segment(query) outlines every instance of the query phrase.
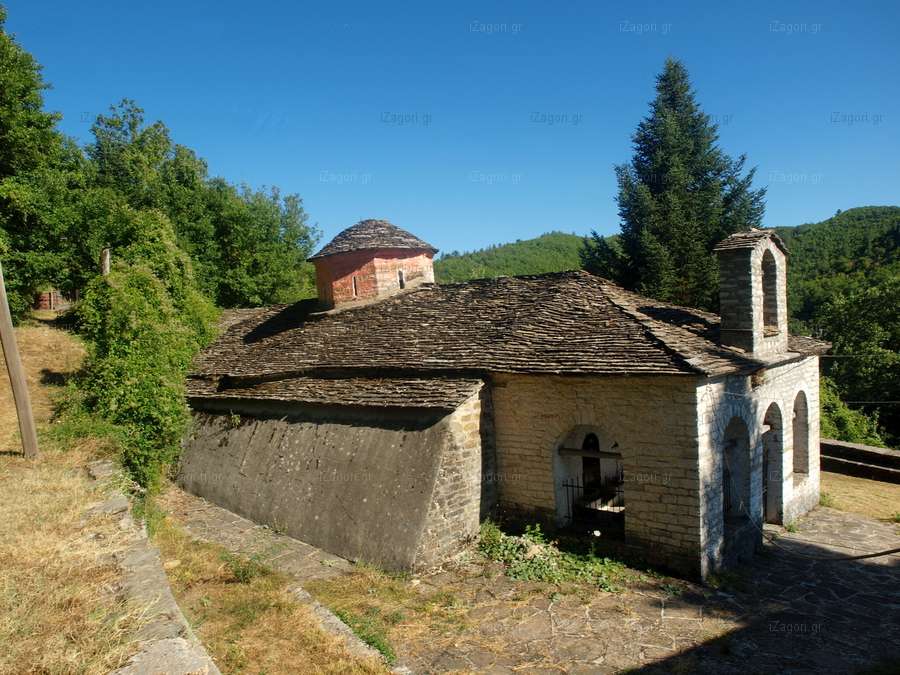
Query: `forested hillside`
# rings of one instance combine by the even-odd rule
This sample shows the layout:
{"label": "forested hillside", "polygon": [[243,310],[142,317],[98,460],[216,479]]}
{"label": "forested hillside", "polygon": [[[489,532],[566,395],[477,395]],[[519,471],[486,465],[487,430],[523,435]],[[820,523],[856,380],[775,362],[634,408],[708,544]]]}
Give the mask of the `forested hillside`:
{"label": "forested hillside", "polygon": [[900,258],[897,253],[900,240],[900,206],[860,207],[840,212],[833,217],[822,222],[805,224],[795,227],[782,227],[776,228],[791,252],[789,263],[789,303],[795,329],[820,330],[821,311],[828,301],[839,293],[852,291],[863,285],[877,283],[900,272]]}
{"label": "forested hillside", "polygon": [[579,235],[553,231],[531,239],[493,246],[468,253],[453,252],[439,258],[435,264],[436,280],[440,283],[458,282],[476,278],[544,273],[576,269],[580,267],[579,251],[583,240]]}
{"label": "forested hillside", "polygon": [[842,399],[877,420],[884,440],[896,448],[900,443],[900,343],[900,206],[856,208],[841,212],[827,220],[794,228],[778,228],[791,252],[789,263],[789,303],[793,331],[822,336],[833,343],[831,354],[823,359],[823,372],[833,380]]}

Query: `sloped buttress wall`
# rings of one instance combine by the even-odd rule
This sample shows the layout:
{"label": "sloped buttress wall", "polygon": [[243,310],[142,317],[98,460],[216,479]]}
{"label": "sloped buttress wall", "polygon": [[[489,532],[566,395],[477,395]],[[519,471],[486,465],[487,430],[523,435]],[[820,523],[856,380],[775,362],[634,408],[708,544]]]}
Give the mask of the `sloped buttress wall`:
{"label": "sloped buttress wall", "polygon": [[368,561],[388,569],[420,569],[436,564],[454,553],[478,528],[481,505],[482,461],[491,467],[491,457],[482,457],[481,398],[476,394],[451,414],[419,410],[411,412],[341,408],[283,407],[249,401],[209,404],[195,411],[192,433],[186,441],[178,480],[185,489],[261,524],[265,524],[336,555]]}

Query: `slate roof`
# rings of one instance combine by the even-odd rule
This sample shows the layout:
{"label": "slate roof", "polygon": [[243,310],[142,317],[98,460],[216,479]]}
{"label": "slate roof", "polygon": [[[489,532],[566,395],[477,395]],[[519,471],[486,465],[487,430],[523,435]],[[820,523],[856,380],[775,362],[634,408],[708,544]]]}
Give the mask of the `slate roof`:
{"label": "slate roof", "polygon": [[713,250],[719,252],[754,248],[762,239],[770,239],[787,255],[789,252],[786,245],[779,235],[774,230],[751,228],[750,230],[734,233],[717,244]]}
{"label": "slate roof", "polygon": [[436,253],[437,249],[414,235],[384,220],[367,219],[361,221],[342,231],[318,252],[308,259],[312,260],[335,254],[368,249],[409,249],[427,251]]}
{"label": "slate roof", "polygon": [[299,402],[311,404],[411,408],[433,408],[453,410],[477,391],[483,383],[480,379],[462,378],[367,378],[358,377],[336,378],[307,376],[286,378],[272,381],[232,383],[227,380],[208,379],[195,377],[188,380],[187,393],[189,397],[211,399],[249,399]]}
{"label": "slate roof", "polygon": [[[487,279],[447,285],[426,285],[366,306],[320,312],[314,300],[266,308],[232,326],[195,360],[193,377],[239,382],[260,378],[300,378],[315,375],[374,378],[480,377],[493,372],[580,375],[715,375],[734,372],[751,372],[764,365],[740,350],[717,345],[719,318],[715,315],[650,300],[585,272],[576,271],[541,275]],[[800,342],[793,338],[789,346],[804,354],[819,353],[828,345],[808,338]],[[799,355],[787,354],[783,361]]]}

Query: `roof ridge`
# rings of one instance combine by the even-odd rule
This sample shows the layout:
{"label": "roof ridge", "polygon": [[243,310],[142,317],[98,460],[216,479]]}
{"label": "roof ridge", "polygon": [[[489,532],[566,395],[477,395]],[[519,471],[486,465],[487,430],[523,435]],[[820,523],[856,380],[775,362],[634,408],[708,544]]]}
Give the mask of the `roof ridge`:
{"label": "roof ridge", "polygon": [[[604,287],[604,296],[615,306],[627,316],[641,325],[646,335],[656,342],[661,346],[679,362],[693,372],[706,375],[708,372],[691,363],[690,359],[681,354],[679,350],[672,346],[654,330],[653,319],[633,309],[628,307],[616,299]],[[626,292],[625,290],[614,284],[609,284],[616,288]]]}
{"label": "roof ridge", "polygon": [[[692,362],[705,351],[714,351],[728,359],[736,361],[735,366],[748,366],[758,361],[734,348],[721,345],[690,329],[672,322],[654,318],[633,307],[613,299],[612,301],[647,328],[655,339],[668,350],[672,351],[678,358],[696,372],[709,376],[711,371]],[[719,315],[692,308],[654,300],[628,290],[617,287],[622,295],[645,299],[653,302],[656,306],[692,314],[706,320],[713,318],[720,322]],[[674,333],[682,343],[680,346],[672,344],[661,328],[665,330]],[[693,349],[682,341],[704,341],[703,349]],[[697,353],[686,356],[685,351]]]}

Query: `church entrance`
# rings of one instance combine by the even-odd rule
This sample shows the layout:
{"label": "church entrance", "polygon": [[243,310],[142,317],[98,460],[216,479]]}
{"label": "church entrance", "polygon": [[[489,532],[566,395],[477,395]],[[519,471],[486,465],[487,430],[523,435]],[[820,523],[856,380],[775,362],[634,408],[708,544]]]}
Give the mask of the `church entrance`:
{"label": "church entrance", "polygon": [[624,472],[623,458],[616,443],[609,444],[609,449],[601,449],[601,440],[597,433],[589,432],[584,435],[580,447],[561,447],[558,451],[557,491],[558,513],[562,525],[584,530],[601,530],[605,536],[623,536],[625,511]]}

